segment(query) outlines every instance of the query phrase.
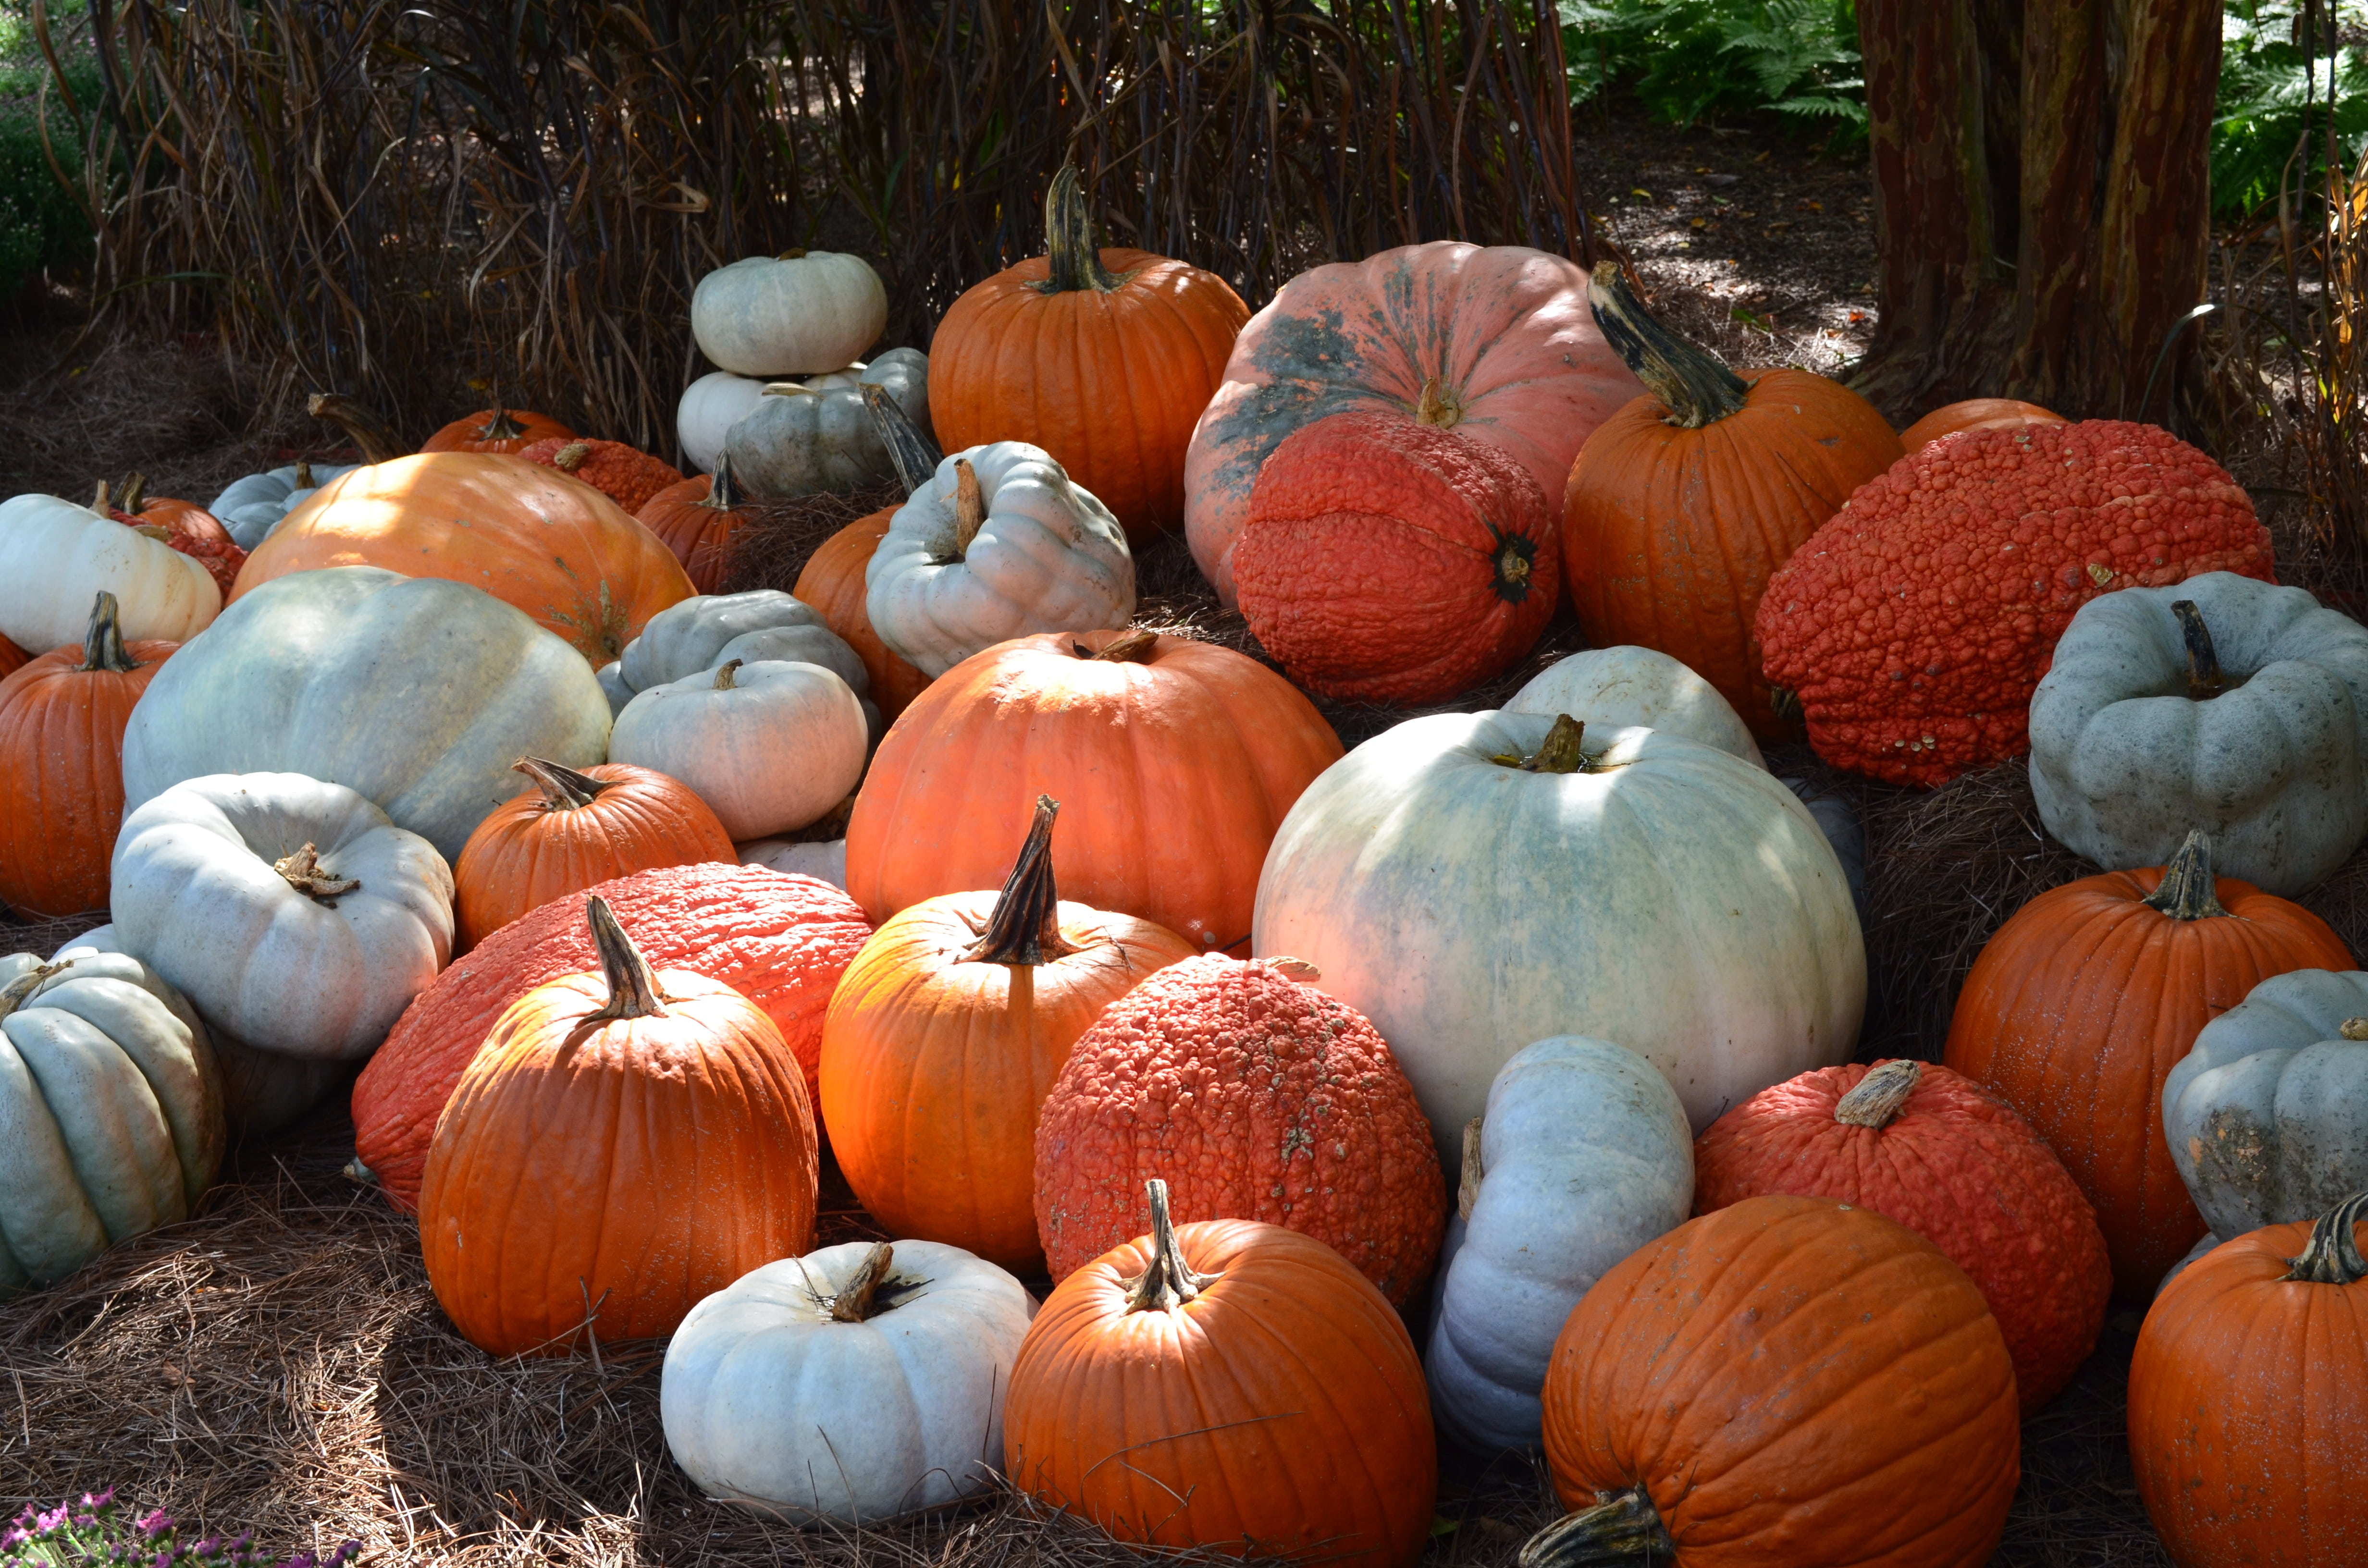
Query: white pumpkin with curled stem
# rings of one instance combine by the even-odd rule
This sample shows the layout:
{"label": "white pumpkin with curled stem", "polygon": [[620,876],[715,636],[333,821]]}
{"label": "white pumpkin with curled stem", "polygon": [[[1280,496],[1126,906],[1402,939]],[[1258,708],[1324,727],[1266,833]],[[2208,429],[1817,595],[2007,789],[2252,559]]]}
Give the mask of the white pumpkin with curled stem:
{"label": "white pumpkin with curled stem", "polygon": [[1041,449],[1019,442],[998,442],[951,455],[896,513],[866,570],[866,612],[878,636],[896,653],[933,678],[985,648],[1030,633],[1123,628],[1136,607],[1133,562],[1121,526],[1099,499],[1072,483],[1059,464]]}
{"label": "white pumpkin with curled stem", "polygon": [[1764,767],[1764,759],[1748,728],[1723,695],[1686,664],[1664,653],[1637,645],[1580,651],[1559,660],[1526,683],[1505,705],[1504,711],[1548,714],[1566,713],[1601,730],[1634,726],[1671,732],[1710,744]]}
{"label": "white pumpkin with curled stem", "polygon": [[704,275],[694,289],[691,309],[692,335],[705,357],[726,371],[746,377],[781,377],[834,371],[855,361],[880,336],[888,318],[886,291],[875,269],[860,256],[826,251],[793,249],[776,256],[746,257]]}
{"label": "white pumpkin with curled stem", "polygon": [[861,779],[868,749],[868,731],[862,707],[850,687],[835,672],[814,664],[787,661],[735,661],[639,692],[616,720],[609,760],[653,768],[686,784],[712,808],[734,843],[798,830],[825,815],[851,793]]}

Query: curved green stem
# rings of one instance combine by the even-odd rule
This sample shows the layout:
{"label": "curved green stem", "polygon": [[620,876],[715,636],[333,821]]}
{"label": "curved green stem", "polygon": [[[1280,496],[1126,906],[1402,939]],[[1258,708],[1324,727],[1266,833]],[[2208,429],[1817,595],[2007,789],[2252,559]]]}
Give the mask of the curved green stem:
{"label": "curved green stem", "polygon": [[2368,1277],[2368,1258],[2363,1258],[2354,1231],[2368,1205],[2368,1191],[2348,1197],[2315,1222],[2303,1255],[2291,1260],[2292,1271],[2284,1278],[2296,1281],[2348,1286]]}
{"label": "curved green stem", "polygon": [[119,600],[113,593],[102,589],[97,593],[84,643],[84,661],[79,669],[85,672],[105,670],[113,673],[129,673],[140,666],[131,658],[120,631]]}
{"label": "curved green stem", "polygon": [[1668,1563],[1675,1559],[1676,1547],[1645,1489],[1640,1484],[1616,1493],[1600,1494],[1596,1506],[1569,1515],[1539,1531],[1522,1548],[1517,1559],[1520,1568],[1614,1568],[1632,1563],[1640,1565]]}
{"label": "curved green stem", "polygon": [[1598,263],[1590,281],[1588,298],[1603,335],[1648,390],[1668,411],[1664,422],[1686,428],[1700,428],[1743,409],[1748,384],[1710,352],[1668,331],[1644,309],[1616,261]]}
{"label": "curved green stem", "polygon": [[1110,272],[1100,262],[1084,198],[1079,173],[1075,164],[1065,164],[1053,178],[1047,193],[1044,210],[1049,276],[1043,282],[1029,286],[1046,294],[1090,290],[1107,294],[1124,284],[1124,277]]}

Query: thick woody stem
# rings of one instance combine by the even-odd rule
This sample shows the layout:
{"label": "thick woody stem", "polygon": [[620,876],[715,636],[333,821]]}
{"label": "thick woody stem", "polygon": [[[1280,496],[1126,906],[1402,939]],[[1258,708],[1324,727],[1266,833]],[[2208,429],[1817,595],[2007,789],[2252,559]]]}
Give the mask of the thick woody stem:
{"label": "thick woody stem", "polygon": [[2190,830],[2179,852],[2173,857],[2154,893],[2143,901],[2146,905],[2180,921],[2226,916],[2227,913],[2216,899],[2216,882],[2212,867],[2209,840],[2200,830]]}
{"label": "thick woody stem", "polygon": [[607,1004],[586,1016],[586,1022],[627,1020],[668,1015],[655,971],[630,940],[606,900],[595,894],[586,900],[587,918],[609,994]]}
{"label": "thick woody stem", "polygon": [[962,960],[1036,966],[1080,949],[1062,937],[1058,925],[1058,900],[1051,853],[1052,829],[1060,806],[1048,795],[1039,794],[1030,828],[978,940],[961,953]]}
{"label": "thick woody stem", "polygon": [[1167,1184],[1157,1177],[1144,1183],[1152,1219],[1153,1257],[1144,1273],[1128,1284],[1127,1312],[1171,1311],[1197,1298],[1218,1276],[1198,1274],[1185,1262],[1171,1219]]}
{"label": "thick woody stem", "polygon": [[1837,1105],[1833,1119],[1839,1123],[1880,1130],[1894,1120],[1918,1086],[1924,1065],[1916,1060],[1901,1059],[1876,1064]]}
{"label": "thick woody stem", "polygon": [[1681,427],[1700,428],[1742,410],[1748,385],[1716,357],[1669,331],[1645,311],[1616,261],[1598,263],[1588,287],[1589,303],[1603,335],[1651,392],[1668,411],[1663,422]]}
{"label": "thick woody stem", "polygon": [[513,770],[527,774],[539,788],[545,811],[575,810],[591,804],[600,794],[614,787],[615,781],[598,779],[557,763],[534,757],[520,757],[513,765]]}
{"label": "thick woody stem", "polygon": [[846,1323],[866,1322],[879,1311],[874,1300],[893,1264],[893,1244],[883,1242],[874,1244],[846,1285],[832,1299],[829,1311],[832,1320]]}

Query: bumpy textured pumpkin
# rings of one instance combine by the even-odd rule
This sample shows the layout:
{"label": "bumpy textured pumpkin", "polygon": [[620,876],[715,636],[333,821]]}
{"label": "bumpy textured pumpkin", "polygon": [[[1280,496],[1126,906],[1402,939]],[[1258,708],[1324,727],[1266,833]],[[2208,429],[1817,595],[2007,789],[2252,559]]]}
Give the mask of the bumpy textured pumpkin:
{"label": "bumpy textured pumpkin", "polygon": [[837,1163],[865,1210],[891,1233],[951,1244],[998,1263],[1032,1271],[1041,1253],[1033,1199],[1037,1117],[1078,1039],[1111,1004],[1156,971],[1195,955],[1195,946],[1151,922],[1057,900],[1051,852],[1055,805],[1045,797],[1000,892],[953,893],[924,901],[889,918],[849,966],[833,997],[821,1045],[820,1109]]}
{"label": "bumpy textured pumpkin", "polygon": [[2245,492],[2207,456],[2157,427],[2108,420],[1971,433],[1925,448],[1869,482],[1770,579],[1755,624],[1767,680],[1794,694],[1819,756],[1837,767],[1896,782],[1931,786],[2024,750],[2030,699],[2056,642],[2081,605],[2112,589],[2170,585],[2215,570],[2271,581],[2270,540]]}
{"label": "bumpy textured pumpkin", "polygon": [[817,1137],[798,1061],[766,1014],[730,986],[683,970],[653,971],[598,894],[584,905],[602,969],[554,979],[518,1000],[494,1027],[439,1119],[420,1192],[421,1251],[438,1302],[463,1335],[494,1356],[567,1352],[584,1335],[630,1340],[669,1335],[698,1301],[764,1264],[811,1246],[817,1190]]}
{"label": "bumpy textured pumpkin", "polygon": [[0,1299],[63,1278],[117,1242],[187,1217],[217,1174],[226,1137],[217,1070],[201,1026],[163,979],[126,955],[88,952],[46,962],[34,954],[0,955],[0,1125],[8,1131],[0,1140]]}
{"label": "bumpy textured pumpkin", "polygon": [[[573,438],[575,433],[555,419],[538,413],[496,407],[474,412],[438,428],[418,449],[423,453],[459,452],[515,455],[539,440]],[[324,483],[332,474],[324,471],[321,474]]]}
{"label": "bumpy textured pumpkin", "polygon": [[848,369],[766,386],[754,407],[727,431],[723,454],[750,490],[763,497],[791,498],[818,492],[853,489],[896,477],[894,461],[866,405],[866,386],[882,387],[918,428],[928,431],[928,357],[912,348],[898,348]]}
{"label": "bumpy textured pumpkin", "polygon": [[1559,545],[1545,494],[1520,463],[1499,448],[1462,437],[1424,421],[1437,411],[1435,396],[1415,416],[1378,410],[1348,411],[1301,427],[1277,446],[1260,471],[1232,562],[1238,602],[1254,635],[1299,685],[1337,699],[1412,704],[1443,699],[1495,676],[1526,653],[1560,600]]}
{"label": "bumpy textured pumpkin", "polygon": [[199,1012],[250,1046],[298,1056],[357,1060],[374,1051],[410,1002],[449,961],[453,944],[452,880],[446,863],[424,838],[397,827],[369,799],[345,787],[285,773],[206,777],[176,785],[126,815],[113,855],[109,903],[120,942],[190,997]]}
{"label": "bumpy textured pumpkin", "polygon": [[870,561],[887,533],[895,510],[891,507],[863,517],[835,533],[809,557],[793,587],[794,597],[812,607],[862,661],[869,677],[869,695],[885,720],[893,722],[931,679],[884,643],[871,626],[866,607],[865,575]]}
{"label": "bumpy textured pumpkin", "polygon": [[732,839],[712,810],[686,785],[660,772],[624,764],[603,765],[582,772],[537,758],[521,758],[514,767],[534,781],[535,789],[498,806],[473,832],[453,867],[459,948],[468,949],[531,909],[613,879],[653,868],[706,862],[737,863]]}
{"label": "bumpy textured pumpkin", "polygon": [[884,644],[932,677],[987,647],[1035,632],[1124,628],[1136,604],[1133,562],[1122,530],[1106,506],[1077,485],[1042,449],[1015,441],[971,449],[945,459],[931,480],[897,510],[865,570],[867,616]]}
{"label": "bumpy textured pumpkin", "polygon": [[1570,1312],[1605,1270],[1689,1217],[1695,1187],[1692,1135],[1682,1106],[1664,1077],[1636,1054],[1609,1041],[1566,1035],[1537,1042],[1513,1056],[1492,1082],[1485,1118],[1468,1125],[1455,1212],[1449,1217],[1426,1360],[1434,1411],[1443,1430],[1475,1449],[1536,1448],[1542,1440],[1542,1392],[1554,1342]]}
{"label": "bumpy textured pumpkin", "polygon": [[310,498],[316,489],[361,465],[319,465],[301,460],[296,463],[245,476],[233,482],[209,504],[207,510],[219,519],[236,544],[248,552],[258,547],[287,514]]}
{"label": "bumpy textured pumpkin", "polygon": [[49,495],[24,494],[0,504],[0,634],[28,651],[41,652],[81,642],[96,595],[105,591],[116,595],[122,634],[132,641],[185,642],[211,623],[222,608],[222,594],[201,562],[90,507]]}
{"label": "bumpy textured pumpkin", "polygon": [[286,575],[334,566],[370,565],[467,584],[513,606],[574,646],[596,666],[616,656],[653,615],[693,592],[682,568],[656,536],[600,493],[513,456],[438,452],[360,468],[324,485],[279,524],[243,567],[233,602]]}
{"label": "bumpy textured pumpkin", "polygon": [[2286,897],[2329,876],[2368,834],[2368,629],[2304,592],[2225,573],[2206,573],[2170,588],[2134,588],[2095,598],[2073,618],[2031,700],[2032,790],[2047,832],[2086,858],[2112,870],[2165,863],[2192,828],[2208,834],[2218,870]]}
{"label": "bumpy textured pumpkin", "polygon": [[1602,731],[1633,726],[1666,730],[1731,753],[1759,767],[1765,762],[1749,729],[1721,692],[1681,662],[1654,649],[1623,645],[1582,651],[1564,657],[1528,682],[1506,702],[1504,711],[1569,715]]}
{"label": "bumpy textured pumpkin", "polygon": [[1574,1513],[1532,1539],[1522,1560],[1536,1568],[1645,1559],[1685,1568],[1769,1568],[1773,1562],[1884,1564],[1884,1568],[1980,1568],[1998,1545],[2019,1476],[2019,1429],[2012,1365],[1997,1324],[1974,1284],[1930,1243],[1874,1212],[1814,1197],[1758,1197],[1702,1217],[1645,1245],[1606,1275],[1573,1312],[1557,1343],[1544,1393],[1546,1450],[1557,1494]]}
{"label": "bumpy textured pumpkin", "polygon": [[734,539],[751,518],[744,497],[730,475],[728,459],[718,458],[712,462],[713,472],[682,480],[656,492],[636,512],[637,518],[657,534],[682,564],[699,595],[713,595],[729,567]]}
{"label": "bumpy textured pumpkin", "polygon": [[2155,1301],[2140,1333],[2129,1373],[2128,1435],[2135,1483],[2156,1530],[2180,1568],[2310,1568],[2356,1561],[2368,1520],[2356,1457],[2368,1395],[2368,1259],[2362,1259],[2357,1231],[2368,1193],[2343,1201],[2312,1223],[2281,1224],[2235,1238],[2196,1261]]}
{"label": "bumpy textured pumpkin", "polygon": [[[871,934],[871,925],[840,891],[810,879],[754,868],[704,863],[634,873],[587,891],[601,895],[633,930],[643,952],[662,968],[692,970],[744,994],[772,1018],[803,1068],[811,1099],[826,1008],[843,971]],[[592,967],[598,960],[577,900],[567,898],[541,906],[497,931],[443,972],[404,1015],[355,1085],[352,1104],[359,1166],[398,1210],[415,1209],[424,1164],[437,1120],[461,1074],[502,1013],[535,986]]]}
{"label": "bumpy textured pumpkin", "polygon": [[1566,717],[1497,712],[1416,718],[1368,741],[1308,788],[1277,834],[1258,887],[1253,950],[1304,957],[1323,971],[1322,987],[1373,1020],[1416,1087],[1450,1168],[1460,1161],[1463,1126],[1483,1111],[1490,1081],[1514,1053],[1537,1039],[1577,1029],[1633,1049],[1669,1077],[1696,1128],[1769,1085],[1850,1054],[1866,994],[1864,946],[1843,871],[1817,824],[1786,786],[1736,756],[1668,732],[1626,729],[1592,742]]}
{"label": "bumpy textured pumpkin", "polygon": [[1002,1460],[1002,1410],[1013,1366],[1036,1303],[1013,1276],[955,1247],[917,1239],[886,1244],[848,1243],[764,1265],[695,1305],[667,1344],[661,1385],[662,1421],[672,1456],[705,1494],[796,1519],[822,1518],[855,1527],[951,1502],[988,1486]]}
{"label": "bumpy textured pumpkin", "polygon": [[1298,979],[1305,966],[1207,955],[1171,965],[1112,1003],[1076,1043],[1042,1107],[1035,1137],[1036,1222],[1052,1277],[1060,1280],[1121,1242],[1138,1221],[1141,1183],[1166,1171],[1177,1211],[1190,1218],[1261,1220],[1304,1233],[1331,1245],[1398,1304],[1429,1278],[1445,1209],[1438,1163],[1412,1090],[1370,1021]]}
{"label": "bumpy textured pumpkin", "polygon": [[553,438],[530,444],[516,454],[523,460],[557,471],[595,488],[628,513],[638,514],[658,493],[683,483],[683,475],[670,464],[625,443],[579,437]]}
{"label": "bumpy textured pumpkin", "polygon": [[1578,454],[1564,493],[1562,554],[1575,609],[1592,640],[1652,646],[1679,658],[1714,685],[1762,736],[1784,733],[1751,648],[1754,617],[1770,575],[1865,483],[1901,458],[1901,443],[1872,404],[1838,382],[1803,369],[1782,369],[1740,375],[1655,322],[1630,290],[1617,261],[1599,264],[1589,294],[1597,323],[1649,391],[1605,421]]}
{"label": "bumpy textured pumpkin", "polygon": [[791,250],[777,256],[749,256],[704,275],[694,289],[691,311],[692,334],[704,356],[724,369],[746,376],[772,377],[834,371],[855,361],[879,336],[886,323],[887,304],[884,288],[871,266],[860,256],[823,251]]}
{"label": "bumpy textured pumpkin", "polygon": [[1823,1069],[1770,1087],[1718,1119],[1695,1146],[1696,1203],[1706,1213],[1767,1193],[1830,1198],[1881,1213],[1931,1241],[1975,1280],[1996,1318],[2014,1365],[2021,1411],[2028,1415],[2045,1404],[2070,1381],[2095,1345],[2111,1295],[2112,1269],[2094,1211],[2055,1154],[2020,1115],[1981,1086],[1947,1069],[1905,1060]]}
{"label": "bumpy textured pumpkin", "polygon": [[766,384],[762,380],[740,377],[726,371],[713,371],[692,381],[677,404],[677,436],[686,460],[694,472],[712,472],[723,454],[730,427],[754,410]]}
{"label": "bumpy textured pumpkin", "polygon": [[2033,425],[2055,425],[2066,423],[2063,417],[2035,404],[2007,398],[1979,398],[1943,405],[1923,415],[1899,433],[1901,446],[1911,453],[1944,437],[1965,431],[2023,427]]}
{"label": "bumpy textured pumpkin", "polygon": [[44,919],[106,906],[110,856],[124,807],[121,757],[123,733],[141,694],[178,644],[164,642],[124,642],[115,595],[99,593],[82,645],[49,653],[0,680],[0,901],[23,915]]}
{"label": "bumpy textured pumpkin", "polygon": [[798,830],[825,815],[854,790],[863,776],[868,731],[861,702],[837,673],[812,664],[775,661],[745,664],[729,660],[712,676],[704,672],[641,691],[617,718],[610,744],[611,757],[678,778],[712,807],[717,819],[734,841]]}
{"label": "bumpy textured pumpkin", "polygon": [[1585,271],[1565,258],[1521,247],[1436,242],[1383,251],[1360,262],[1327,264],[1294,277],[1242,330],[1220,385],[1195,429],[1185,464],[1186,527],[1195,561],[1228,605],[1236,598],[1230,554],[1247,516],[1255,480],[1266,458],[1293,431],[1326,415],[1364,407],[1416,413],[1433,381],[1434,420],[1445,429],[1503,449],[1521,463],[1549,497],[1559,494],[1580,447],[1599,425],[1644,389],[1600,335],[1587,306]]}
{"label": "bumpy textured pumpkin", "polygon": [[848,891],[878,919],[933,895],[996,885],[1007,870],[1008,846],[1024,835],[1039,792],[1061,800],[1065,817],[1053,861],[1062,889],[1078,903],[1150,919],[1204,949],[1235,947],[1248,934],[1259,869],[1284,812],[1341,752],[1337,737],[1303,695],[1262,665],[1212,644],[1145,633],[1086,632],[1022,638],[969,659],[917,696],[876,752],[848,824]]}
{"label": "bumpy textured pumpkin", "polygon": [[1943,1058],[1948,1067],[1985,1085],[2022,1115],[2055,1151],[2095,1210],[2111,1253],[2117,1296],[2141,1301],[2204,1230],[2166,1143],[2161,1111],[2166,1078],[2212,1018],[2238,1004],[2259,981],[2295,969],[2351,969],[2353,961],[2342,940],[2316,915],[2233,879],[2214,880],[2206,840],[2194,834],[2166,869],[2108,873],[2054,888],[2018,910],[1984,946],[1960,992]]}
{"label": "bumpy textured pumpkin", "polygon": [[1047,256],[1020,262],[965,291],[947,312],[934,332],[930,413],[938,436],[951,449],[1011,440],[1042,448],[1079,484],[1101,498],[1136,543],[1179,526],[1185,514],[1184,460],[1194,427],[1220,381],[1249,310],[1221,278],[1182,262],[1139,250],[1096,247],[1076,169],[1064,166],[1048,187],[1044,216]]}
{"label": "bumpy textured pumpkin", "polygon": [[223,617],[224,635],[182,649],[149,685],[126,730],[122,760],[126,801],[135,807],[183,779],[221,773],[296,772],[358,790],[451,860],[494,806],[529,786],[510,767],[519,756],[536,756],[581,768],[603,760],[609,727],[607,701],[592,671],[569,645],[503,602],[461,585],[364,566],[301,573],[246,594]]}
{"label": "bumpy textured pumpkin", "polygon": [[1125,1540],[1168,1547],[1198,1546],[1262,1558],[1319,1553],[1325,1562],[1361,1568],[1411,1568],[1429,1536],[1436,1489],[1436,1449],[1420,1366],[1404,1324],[1378,1290],[1330,1248],[1295,1231],[1244,1220],[1172,1225],[1163,1182],[1148,1186],[1151,1232],[1095,1259],[1053,1288],[1022,1344],[1005,1411],[1005,1473],[1017,1487]]}

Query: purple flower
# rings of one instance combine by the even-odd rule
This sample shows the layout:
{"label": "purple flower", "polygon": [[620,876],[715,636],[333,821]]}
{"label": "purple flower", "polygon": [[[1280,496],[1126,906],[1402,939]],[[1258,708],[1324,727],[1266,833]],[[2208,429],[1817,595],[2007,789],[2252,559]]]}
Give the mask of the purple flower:
{"label": "purple flower", "polygon": [[68,1505],[63,1503],[54,1509],[40,1515],[37,1520],[32,1533],[38,1536],[54,1532],[66,1523],[70,1516],[70,1509]]}
{"label": "purple flower", "polygon": [[85,1493],[81,1499],[81,1505],[85,1509],[102,1510],[111,1506],[118,1488],[111,1486],[102,1493],[95,1494]]}
{"label": "purple flower", "polygon": [[135,1527],[143,1539],[153,1540],[155,1536],[175,1528],[175,1522],[160,1506],[141,1517]]}
{"label": "purple flower", "polygon": [[29,1542],[30,1538],[21,1526],[13,1526],[4,1533],[0,1533],[0,1551],[10,1551]]}

